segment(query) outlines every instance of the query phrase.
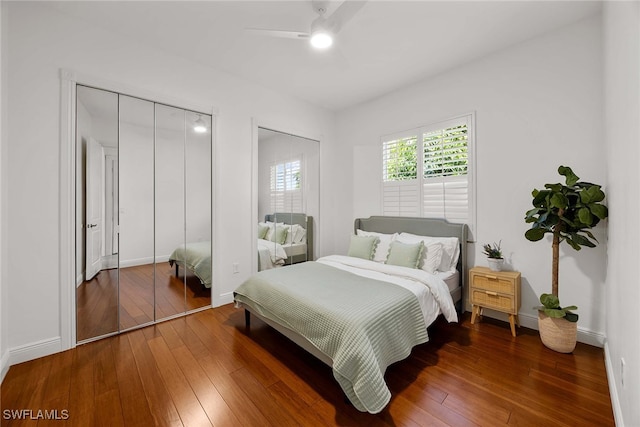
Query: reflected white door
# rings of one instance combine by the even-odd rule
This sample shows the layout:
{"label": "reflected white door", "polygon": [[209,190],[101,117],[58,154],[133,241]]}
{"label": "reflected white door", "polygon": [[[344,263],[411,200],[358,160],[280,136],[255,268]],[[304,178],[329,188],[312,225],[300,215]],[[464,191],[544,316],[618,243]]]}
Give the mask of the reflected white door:
{"label": "reflected white door", "polygon": [[87,281],[94,277],[102,268],[101,262],[102,236],[102,202],[103,198],[102,189],[102,179],[103,175],[102,170],[103,148],[96,140],[90,138],[87,145],[86,178],[86,242],[85,246],[86,254],[85,280]]}

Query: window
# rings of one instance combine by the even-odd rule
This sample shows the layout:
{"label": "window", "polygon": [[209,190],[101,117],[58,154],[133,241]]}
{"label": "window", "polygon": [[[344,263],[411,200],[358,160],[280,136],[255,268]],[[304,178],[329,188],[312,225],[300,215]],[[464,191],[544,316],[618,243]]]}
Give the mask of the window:
{"label": "window", "polygon": [[382,209],[384,215],[429,217],[446,219],[452,222],[468,224],[473,231],[474,219],[472,167],[473,139],[473,114],[397,134],[382,138],[383,160],[383,180]]}
{"label": "window", "polygon": [[301,159],[297,158],[284,162],[272,164],[270,168],[270,185],[271,199],[270,206],[271,212],[303,212],[302,181],[302,176]]}

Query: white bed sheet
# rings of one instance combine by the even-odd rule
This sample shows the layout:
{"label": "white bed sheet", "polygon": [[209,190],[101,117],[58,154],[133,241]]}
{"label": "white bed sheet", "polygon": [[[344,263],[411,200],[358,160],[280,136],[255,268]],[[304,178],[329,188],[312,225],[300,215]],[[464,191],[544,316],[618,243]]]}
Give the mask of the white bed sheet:
{"label": "white bed sheet", "polygon": [[305,243],[293,243],[291,244],[286,244],[282,245],[287,256],[289,257],[306,254],[307,250],[307,244]]}
{"label": "white bed sheet", "polygon": [[288,257],[283,247],[279,244],[262,239],[258,239],[257,243],[259,262],[259,270],[265,270],[284,265],[285,261]]}
{"label": "white bed sheet", "polygon": [[457,289],[460,285],[460,272],[456,270],[452,271],[446,272],[436,272],[437,277],[444,281],[450,291]]}
{"label": "white bed sheet", "polygon": [[353,257],[338,255],[331,255],[320,258],[317,262],[332,266],[361,276],[392,283],[403,287],[412,292],[418,299],[427,328],[441,312],[449,322],[458,322],[457,312],[446,284],[436,276],[419,269],[383,264],[373,261]]}

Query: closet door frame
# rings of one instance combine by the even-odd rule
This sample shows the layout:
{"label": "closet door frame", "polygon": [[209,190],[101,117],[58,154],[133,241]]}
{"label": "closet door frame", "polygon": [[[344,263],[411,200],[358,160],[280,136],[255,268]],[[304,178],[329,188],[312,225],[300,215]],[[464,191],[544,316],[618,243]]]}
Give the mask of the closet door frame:
{"label": "closet door frame", "polygon": [[[218,110],[212,106],[208,106],[170,97],[67,69],[60,69],[61,95],[59,180],[60,188],[59,235],[60,337],[58,345],[52,343],[56,351],[62,351],[76,347],[76,276],[75,272],[76,212],[75,204],[76,158],[76,86],[83,85],[172,106],[195,112],[211,115],[212,120],[211,139],[211,187],[212,191],[211,202],[211,219],[212,263],[217,259],[216,240],[218,226],[215,210],[217,196],[216,185],[217,180],[216,155]],[[219,298],[217,294],[218,269],[212,267],[211,304],[193,311],[203,310],[215,306]]]}

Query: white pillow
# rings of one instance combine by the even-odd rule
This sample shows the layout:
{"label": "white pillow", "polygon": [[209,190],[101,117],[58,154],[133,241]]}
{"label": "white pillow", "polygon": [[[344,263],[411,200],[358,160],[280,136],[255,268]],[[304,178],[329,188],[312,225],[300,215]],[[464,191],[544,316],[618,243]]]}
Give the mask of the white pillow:
{"label": "white pillow", "polygon": [[306,243],[307,241],[306,236],[307,238],[307,231],[304,227],[300,226],[299,226],[294,237],[293,243]]}
{"label": "white pillow", "polygon": [[397,233],[391,234],[385,234],[374,232],[369,232],[358,229],[356,233],[359,236],[366,236],[364,237],[373,236],[378,237],[379,241],[375,251],[374,256],[372,260],[377,262],[384,263],[387,259],[390,248],[391,242],[395,240],[398,235]]}
{"label": "white pillow", "polygon": [[459,241],[457,237],[443,237],[421,236],[403,232],[398,236],[397,240],[406,243],[416,243],[419,241],[423,241],[427,247],[432,243],[440,243],[442,246],[442,258],[438,270],[444,272],[455,270],[460,253]]}
{"label": "white pillow", "polygon": [[440,266],[444,252],[442,243],[437,242],[433,242],[427,243],[423,242],[425,244],[423,254],[423,260],[420,268],[428,273],[435,274]]}
{"label": "white pillow", "polygon": [[295,224],[291,225],[286,225],[287,229],[288,227],[288,232],[287,237],[285,241],[285,244],[290,244],[295,243],[295,235],[296,231],[299,226],[298,224]]}

